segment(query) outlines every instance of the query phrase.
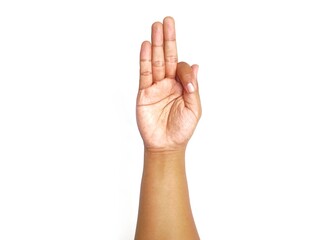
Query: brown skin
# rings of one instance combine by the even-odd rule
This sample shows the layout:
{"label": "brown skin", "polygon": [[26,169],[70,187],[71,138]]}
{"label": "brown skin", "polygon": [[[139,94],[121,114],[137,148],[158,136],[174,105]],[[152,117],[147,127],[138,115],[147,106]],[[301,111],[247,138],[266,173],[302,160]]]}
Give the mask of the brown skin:
{"label": "brown skin", "polygon": [[190,205],[185,166],[185,152],[188,142],[192,135],[201,116],[201,107],[197,79],[198,65],[191,66],[183,62],[178,63],[174,18],[166,17],[162,23],[156,21],[152,26],[152,42],[144,41],[141,46],[140,59],[140,81],[137,102],[137,121],[139,130],[143,139],[145,148],[144,165],[141,187],[139,212],[135,240],[166,240],[172,239],[195,240],[199,238],[193,218]]}

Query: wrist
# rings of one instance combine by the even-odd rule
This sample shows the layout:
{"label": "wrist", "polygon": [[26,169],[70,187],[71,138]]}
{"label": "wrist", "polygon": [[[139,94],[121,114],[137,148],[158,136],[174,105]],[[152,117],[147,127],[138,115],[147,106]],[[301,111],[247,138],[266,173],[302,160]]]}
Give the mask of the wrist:
{"label": "wrist", "polygon": [[144,155],[144,170],[148,172],[150,171],[155,172],[153,171],[160,172],[158,171],[169,173],[167,172],[184,171],[185,167],[185,148],[167,149],[155,149],[145,148]]}
{"label": "wrist", "polygon": [[145,159],[146,160],[151,159],[155,160],[159,159],[166,160],[176,160],[181,159],[185,157],[186,146],[179,146],[181,147],[167,148],[151,148],[145,147],[144,151]]}

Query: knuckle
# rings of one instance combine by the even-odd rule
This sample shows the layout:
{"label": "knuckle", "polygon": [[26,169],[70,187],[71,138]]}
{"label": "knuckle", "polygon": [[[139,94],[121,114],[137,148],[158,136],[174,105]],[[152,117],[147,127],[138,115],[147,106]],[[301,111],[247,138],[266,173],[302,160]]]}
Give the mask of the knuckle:
{"label": "knuckle", "polygon": [[143,73],[142,71],[140,75],[143,76],[149,76],[153,73],[150,71],[143,71]]}
{"label": "knuckle", "polygon": [[166,56],[165,59],[166,62],[169,63],[177,63],[178,61],[178,60],[177,56]]}
{"label": "knuckle", "polygon": [[153,61],[152,64],[153,67],[164,67],[164,62],[159,60],[160,61]]}

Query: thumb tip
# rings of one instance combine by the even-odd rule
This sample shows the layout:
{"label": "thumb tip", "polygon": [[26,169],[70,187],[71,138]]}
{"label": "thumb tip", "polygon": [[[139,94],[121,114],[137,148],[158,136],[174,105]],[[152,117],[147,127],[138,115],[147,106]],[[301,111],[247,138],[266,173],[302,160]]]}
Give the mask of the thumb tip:
{"label": "thumb tip", "polygon": [[191,82],[187,84],[187,87],[188,93],[192,93],[195,92],[195,88],[193,84]]}

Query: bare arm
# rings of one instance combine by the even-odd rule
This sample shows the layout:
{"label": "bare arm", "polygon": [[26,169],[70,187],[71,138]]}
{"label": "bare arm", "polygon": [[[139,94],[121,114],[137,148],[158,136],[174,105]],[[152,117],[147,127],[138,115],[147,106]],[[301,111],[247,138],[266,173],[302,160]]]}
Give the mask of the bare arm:
{"label": "bare arm", "polygon": [[198,65],[189,66],[186,62],[177,63],[177,55],[174,20],[170,17],[166,17],[162,23],[154,23],[152,27],[152,42],[144,42],[141,47],[140,60],[140,82],[137,100],[137,123],[145,145],[144,166],[141,187],[139,212],[135,240],[165,240],[169,239],[180,240],[195,240],[199,238],[193,218],[190,204],[185,167],[185,152],[187,144],[193,133],[201,115],[201,108],[198,90],[197,77]]}

